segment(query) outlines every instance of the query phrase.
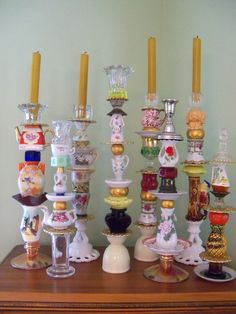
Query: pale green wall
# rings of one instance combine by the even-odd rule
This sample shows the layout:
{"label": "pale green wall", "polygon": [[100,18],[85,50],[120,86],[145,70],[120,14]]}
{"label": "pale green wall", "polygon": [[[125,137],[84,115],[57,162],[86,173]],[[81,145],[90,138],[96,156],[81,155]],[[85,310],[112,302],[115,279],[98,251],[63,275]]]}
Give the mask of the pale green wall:
{"label": "pale green wall", "polygon": [[[185,118],[191,87],[192,38],[198,35],[202,38],[202,91],[204,95],[204,108],[207,114],[205,157],[209,159],[218,147],[217,138],[218,129],[221,125],[229,127],[231,154],[236,157],[236,150],[235,146],[236,128],[234,113],[236,87],[236,43],[235,39],[236,19],[236,2],[221,0],[79,0],[37,0],[1,0],[0,5],[0,64],[1,148],[1,168],[2,172],[0,238],[0,259],[4,257],[15,244],[22,243],[19,227],[22,214],[20,206],[10,197],[17,192],[17,163],[23,160],[23,153],[19,152],[14,137],[14,127],[22,121],[23,116],[15,105],[29,101],[29,94],[32,52],[38,50],[42,53],[40,95],[40,101],[48,105],[48,109],[43,115],[43,121],[50,123],[52,120],[70,118],[72,114],[72,105],[77,102],[80,53],[86,50],[90,56],[88,102],[94,106],[94,114],[98,124],[90,126],[89,133],[92,146],[97,147],[100,153],[100,159],[95,163],[96,173],[91,183],[92,195],[89,210],[97,219],[88,224],[88,234],[93,244],[107,244],[107,240],[100,234],[105,225],[103,216],[110,211],[102,199],[109,194],[104,180],[112,175],[110,164],[111,155],[109,146],[104,144],[109,137],[109,118],[105,115],[111,108],[106,100],[108,84],[102,69],[105,65],[116,64],[128,64],[134,66],[135,72],[128,81],[129,101],[124,105],[127,113],[125,133],[127,140],[133,140],[134,144],[126,147],[126,152],[130,157],[131,161],[126,175],[134,181],[130,189],[130,196],[135,199],[129,210],[134,222],[140,213],[140,175],[136,172],[146,164],[140,153],[141,142],[135,131],[140,130],[141,108],[144,104],[147,81],[147,38],[154,35],[158,41],[157,64],[157,78],[160,97],[174,97],[180,100],[176,113],[175,122],[177,131],[185,135]],[[176,212],[179,219],[177,224],[178,232],[181,237],[187,236],[184,216],[187,208],[187,197],[183,197],[176,206]],[[50,149],[42,153],[42,159],[48,164],[46,191],[52,191],[54,169],[50,169]],[[230,241],[229,251],[236,261],[236,251],[234,254],[235,218],[233,214],[226,230]],[[231,167],[229,173],[232,184],[232,193],[227,199],[229,203],[236,204],[234,193],[236,186],[235,174],[236,168]],[[179,166],[179,178],[177,183],[180,190],[187,190],[187,180]],[[186,157],[186,142],[179,144],[181,159]],[[133,226],[134,234],[127,240],[127,244],[133,244],[139,234]],[[209,232],[209,225],[207,221],[202,228],[204,240]],[[41,241],[50,242],[50,238],[44,234]]]}

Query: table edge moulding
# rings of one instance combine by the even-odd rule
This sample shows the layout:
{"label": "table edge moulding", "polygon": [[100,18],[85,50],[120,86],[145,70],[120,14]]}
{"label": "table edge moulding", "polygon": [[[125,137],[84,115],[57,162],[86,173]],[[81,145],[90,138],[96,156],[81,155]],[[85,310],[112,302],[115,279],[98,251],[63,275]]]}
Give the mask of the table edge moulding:
{"label": "table edge moulding", "polygon": [[[0,313],[24,313],[28,312],[33,313],[46,313],[51,311],[65,313],[79,312],[84,313],[92,312],[123,313],[133,312],[138,313],[191,313],[224,313],[236,313],[236,282],[232,281],[219,284],[205,281],[195,275],[191,266],[181,266],[190,273],[189,279],[177,285],[163,284],[147,280],[143,275],[143,270],[147,267],[147,263],[138,261],[133,258],[133,248],[129,248],[129,252],[131,257],[131,269],[127,273],[119,274],[110,274],[103,271],[101,258],[90,263],[80,264],[73,264],[77,271],[75,276],[68,278],[62,280],[48,277],[44,270],[26,271],[12,268],[9,261],[16,255],[23,252],[23,247],[20,244],[13,249],[3,261],[0,266]],[[45,253],[50,254],[50,248],[44,245],[41,250]],[[97,248],[101,254],[104,252],[104,247]]]}

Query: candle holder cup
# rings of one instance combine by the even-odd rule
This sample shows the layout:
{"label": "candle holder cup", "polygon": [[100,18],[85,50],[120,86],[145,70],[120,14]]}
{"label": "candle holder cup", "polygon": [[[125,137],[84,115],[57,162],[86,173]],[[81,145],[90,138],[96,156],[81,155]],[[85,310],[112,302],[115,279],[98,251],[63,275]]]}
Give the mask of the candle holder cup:
{"label": "candle holder cup", "polygon": [[48,107],[45,105],[33,103],[28,103],[26,104],[19,104],[18,107],[24,114],[24,124],[40,124],[41,116],[42,112]]}

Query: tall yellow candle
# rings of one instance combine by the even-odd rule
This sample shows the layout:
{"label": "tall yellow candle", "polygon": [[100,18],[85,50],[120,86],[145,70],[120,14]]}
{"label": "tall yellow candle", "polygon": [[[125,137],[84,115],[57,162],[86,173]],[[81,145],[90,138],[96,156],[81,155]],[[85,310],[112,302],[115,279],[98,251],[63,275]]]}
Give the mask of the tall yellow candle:
{"label": "tall yellow candle", "polygon": [[154,37],[150,37],[148,40],[148,93],[151,94],[156,93],[156,40]]}
{"label": "tall yellow candle", "polygon": [[201,39],[197,37],[193,38],[193,60],[192,79],[192,92],[198,94],[200,94],[201,90]]}
{"label": "tall yellow candle", "polygon": [[83,108],[84,109],[86,108],[87,100],[87,92],[88,74],[88,69],[89,57],[87,53],[86,52],[82,54],[81,53],[80,66],[80,73],[79,92],[79,107]]}
{"label": "tall yellow candle", "polygon": [[34,52],[32,58],[32,66],[31,85],[31,94],[30,99],[31,103],[38,104],[39,90],[40,74],[40,70],[41,56],[39,52]]}

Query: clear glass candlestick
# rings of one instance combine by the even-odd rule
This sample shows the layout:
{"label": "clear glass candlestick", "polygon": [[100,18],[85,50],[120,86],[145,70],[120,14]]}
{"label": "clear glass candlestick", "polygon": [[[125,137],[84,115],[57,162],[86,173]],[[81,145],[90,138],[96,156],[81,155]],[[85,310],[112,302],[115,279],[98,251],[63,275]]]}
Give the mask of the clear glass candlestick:
{"label": "clear glass candlestick", "polygon": [[46,271],[49,276],[56,278],[64,278],[72,276],[75,272],[75,271],[74,267],[70,266],[69,263],[69,252],[70,234],[74,232],[76,230],[73,226],[63,230],[54,229],[54,228],[48,226],[44,226],[44,231],[52,236],[52,266],[48,267]]}

